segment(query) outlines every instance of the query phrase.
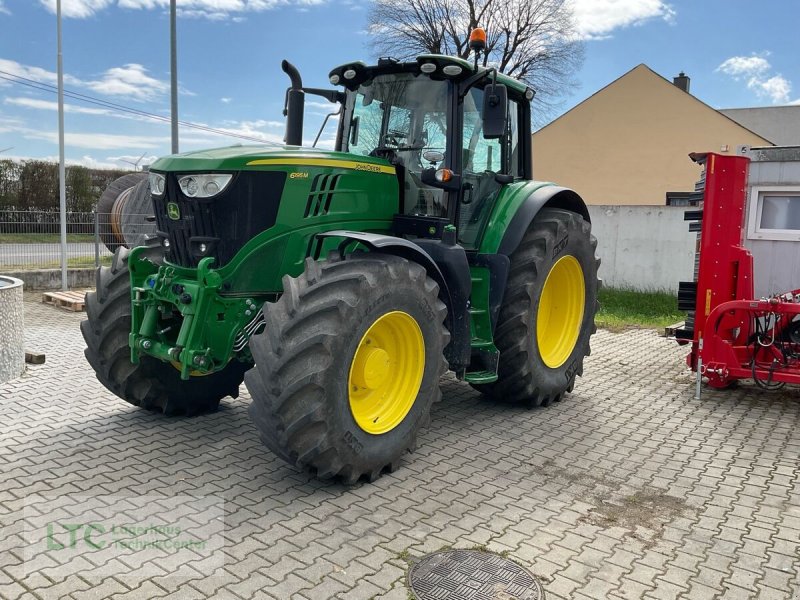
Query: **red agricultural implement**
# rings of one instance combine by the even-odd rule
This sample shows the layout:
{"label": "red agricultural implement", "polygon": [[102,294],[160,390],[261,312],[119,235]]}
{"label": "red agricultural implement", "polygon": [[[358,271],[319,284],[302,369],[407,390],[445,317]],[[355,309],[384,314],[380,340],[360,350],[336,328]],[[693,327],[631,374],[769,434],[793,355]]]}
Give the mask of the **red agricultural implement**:
{"label": "red agricultural implement", "polygon": [[679,309],[688,312],[686,323],[674,332],[679,343],[692,345],[686,362],[698,375],[698,398],[702,376],[714,388],[730,387],[736,380],[750,378],[763,389],[778,389],[788,383],[800,385],[800,289],[766,298],[754,299],[753,256],[742,244],[746,207],[749,158],[702,153],[689,156],[704,168],[700,180],[696,185],[696,198],[702,202],[697,209],[686,211],[685,220],[692,221],[688,229],[698,232],[694,281],[679,283]]}

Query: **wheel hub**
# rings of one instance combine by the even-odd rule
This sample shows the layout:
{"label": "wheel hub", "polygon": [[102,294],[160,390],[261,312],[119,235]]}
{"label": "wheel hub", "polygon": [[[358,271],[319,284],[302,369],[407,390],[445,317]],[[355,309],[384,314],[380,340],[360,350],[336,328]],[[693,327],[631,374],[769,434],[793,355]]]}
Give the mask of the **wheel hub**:
{"label": "wheel hub", "polygon": [[[385,350],[375,347],[369,347],[357,353],[353,366],[353,379],[357,387],[373,390],[380,388],[385,384],[390,372],[391,364],[389,355]],[[368,339],[366,342],[368,344],[372,341]]]}

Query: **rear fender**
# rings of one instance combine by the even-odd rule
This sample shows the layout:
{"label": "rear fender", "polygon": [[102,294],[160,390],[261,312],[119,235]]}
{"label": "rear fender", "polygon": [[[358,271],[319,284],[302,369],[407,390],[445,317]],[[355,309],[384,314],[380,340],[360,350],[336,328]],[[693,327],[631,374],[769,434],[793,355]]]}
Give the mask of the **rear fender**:
{"label": "rear fender", "polygon": [[587,222],[591,222],[587,206],[581,197],[571,189],[552,185],[547,185],[537,189],[527,196],[514,214],[507,226],[496,252],[509,256],[516,250],[533,220],[543,208],[559,208],[577,213],[583,217]]}
{"label": "rear fender", "polygon": [[529,181],[513,184],[506,189],[495,207],[478,253],[473,261],[476,266],[483,266],[489,269],[491,276],[489,307],[492,318],[492,328],[496,325],[504,297],[509,267],[509,258],[518,247],[532,222],[543,208],[559,208],[577,213],[590,222],[589,212],[583,199],[573,190],[548,183]]}

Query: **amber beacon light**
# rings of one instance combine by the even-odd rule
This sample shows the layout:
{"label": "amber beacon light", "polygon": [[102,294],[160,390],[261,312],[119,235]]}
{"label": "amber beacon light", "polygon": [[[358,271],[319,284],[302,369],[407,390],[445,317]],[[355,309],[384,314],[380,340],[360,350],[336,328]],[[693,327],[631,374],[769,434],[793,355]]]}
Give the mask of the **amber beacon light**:
{"label": "amber beacon light", "polygon": [[485,29],[481,28],[474,28],[470,34],[469,41],[469,45],[472,50],[477,53],[484,50],[486,46],[486,42],[487,38]]}

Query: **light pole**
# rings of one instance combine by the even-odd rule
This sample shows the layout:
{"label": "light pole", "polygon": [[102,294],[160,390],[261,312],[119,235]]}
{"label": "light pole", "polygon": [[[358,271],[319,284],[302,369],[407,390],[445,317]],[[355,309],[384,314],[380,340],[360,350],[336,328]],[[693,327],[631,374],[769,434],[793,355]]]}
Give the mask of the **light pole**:
{"label": "light pole", "polygon": [[171,55],[170,59],[171,65],[171,152],[176,155],[179,151],[178,124],[178,89],[177,64],[176,15],[176,0],[170,0],[170,39]]}
{"label": "light pole", "polygon": [[68,287],[67,273],[66,214],[65,158],[64,127],[64,103],[62,45],[62,25],[61,0],[57,0],[57,72],[58,94],[58,125],[59,147],[59,186],[60,220],[61,266],[62,290],[66,291]]}

